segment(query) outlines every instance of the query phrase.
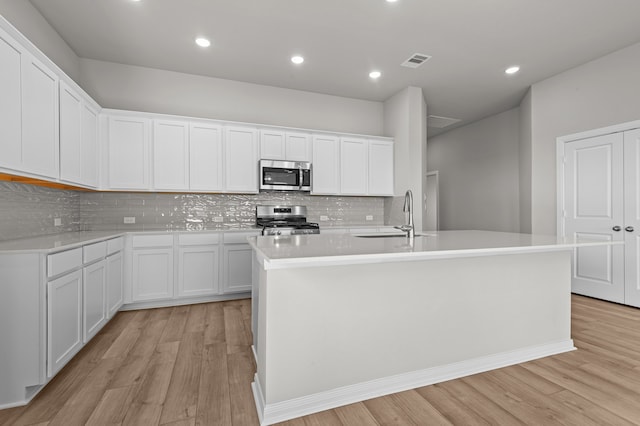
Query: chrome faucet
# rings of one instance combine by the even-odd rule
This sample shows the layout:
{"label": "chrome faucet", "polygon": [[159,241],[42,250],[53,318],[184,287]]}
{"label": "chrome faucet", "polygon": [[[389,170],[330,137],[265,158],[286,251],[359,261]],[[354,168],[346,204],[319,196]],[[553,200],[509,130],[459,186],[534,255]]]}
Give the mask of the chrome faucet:
{"label": "chrome faucet", "polygon": [[404,225],[393,227],[407,233],[407,238],[413,239],[415,235],[414,225],[413,210],[413,196],[411,190],[407,190],[405,194],[404,206],[403,207],[403,212],[408,213],[408,223]]}

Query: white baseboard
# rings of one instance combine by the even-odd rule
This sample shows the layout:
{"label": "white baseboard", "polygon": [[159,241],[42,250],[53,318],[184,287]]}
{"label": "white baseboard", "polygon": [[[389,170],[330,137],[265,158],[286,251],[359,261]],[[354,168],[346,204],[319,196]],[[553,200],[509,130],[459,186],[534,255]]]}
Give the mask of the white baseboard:
{"label": "white baseboard", "polygon": [[365,400],[458,378],[529,361],[548,356],[575,350],[572,338],[568,340],[490,355],[483,357],[372,380],[276,403],[266,404],[262,386],[256,373],[252,387],[257,411],[261,426],[269,425],[345,405]]}
{"label": "white baseboard", "polygon": [[233,293],[225,295],[220,295],[204,296],[185,298],[149,301],[135,302],[125,304],[119,309],[123,311],[159,308],[204,303],[233,300],[251,298],[251,292],[242,292],[240,293]]}

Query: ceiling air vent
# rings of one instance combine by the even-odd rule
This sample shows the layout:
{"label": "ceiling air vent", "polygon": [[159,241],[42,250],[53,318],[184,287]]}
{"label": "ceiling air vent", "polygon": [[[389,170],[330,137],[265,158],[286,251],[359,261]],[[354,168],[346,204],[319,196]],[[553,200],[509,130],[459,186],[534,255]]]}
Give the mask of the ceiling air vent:
{"label": "ceiling air vent", "polygon": [[414,54],[404,62],[400,65],[402,66],[412,68],[416,68],[418,67],[431,58],[431,56],[429,55],[417,53],[415,54]]}
{"label": "ceiling air vent", "polygon": [[434,128],[444,128],[454,124],[462,120],[459,119],[446,117],[432,115],[428,115],[427,120],[427,126]]}

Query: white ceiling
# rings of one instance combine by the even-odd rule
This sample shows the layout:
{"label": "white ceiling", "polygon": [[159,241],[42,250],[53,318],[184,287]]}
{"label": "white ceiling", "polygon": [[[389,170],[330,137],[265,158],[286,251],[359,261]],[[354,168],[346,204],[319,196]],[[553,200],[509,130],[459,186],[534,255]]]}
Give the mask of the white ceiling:
{"label": "white ceiling", "polygon": [[[531,84],[624,47],[640,41],[640,0],[399,0],[395,3],[378,0],[144,0],[30,0],[75,52],[82,57],[374,101],[382,101],[409,85],[423,88],[430,114],[462,119],[461,125],[517,106]],[[414,53],[425,53],[433,57],[418,69],[403,68],[399,65]],[[203,50],[194,44],[194,37],[202,35],[212,39],[212,47]],[[513,63],[523,67],[518,75],[507,77],[502,71]],[[294,53],[305,56],[305,63],[295,67],[289,59]],[[378,81],[369,80],[368,73],[375,68],[384,74]],[[430,129],[431,136],[442,131]]]}

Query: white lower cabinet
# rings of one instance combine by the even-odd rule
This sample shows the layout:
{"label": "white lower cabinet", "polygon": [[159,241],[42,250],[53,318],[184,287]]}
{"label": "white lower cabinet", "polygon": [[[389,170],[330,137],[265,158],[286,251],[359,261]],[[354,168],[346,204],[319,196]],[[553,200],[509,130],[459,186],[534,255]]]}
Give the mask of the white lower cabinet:
{"label": "white lower cabinet", "polygon": [[223,259],[222,271],[223,269],[222,290],[223,294],[251,291],[252,283],[252,258],[253,254],[252,249],[246,241],[247,237],[259,235],[257,232],[240,232],[234,233],[224,234]]}
{"label": "white lower cabinet", "polygon": [[83,344],[82,333],[82,270],[77,270],[47,283],[47,376],[52,377],[79,351]]}
{"label": "white lower cabinet", "polygon": [[87,266],[83,270],[83,343],[87,343],[102,327],[107,322],[106,305],[106,260],[102,260]]}
{"label": "white lower cabinet", "polygon": [[121,250],[108,256],[106,260],[106,270],[107,274],[106,285],[107,317],[112,318],[117,312],[123,304],[124,300],[123,275],[123,256]]}
{"label": "white lower cabinet", "polygon": [[218,234],[187,234],[178,236],[178,280],[177,297],[194,297],[201,296],[218,294],[219,260],[220,255],[219,246],[220,239]]}
{"label": "white lower cabinet", "polygon": [[141,301],[165,299],[169,299],[173,297],[173,247],[167,247],[165,248],[155,248],[133,249],[132,301]]}

